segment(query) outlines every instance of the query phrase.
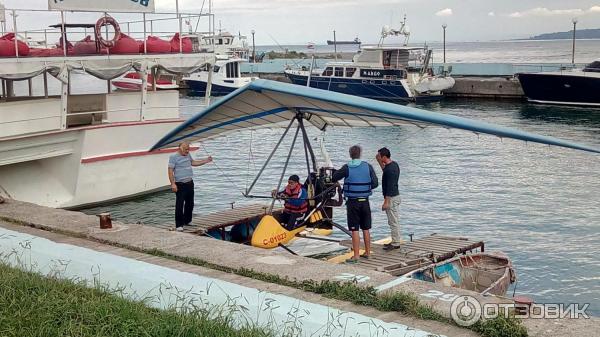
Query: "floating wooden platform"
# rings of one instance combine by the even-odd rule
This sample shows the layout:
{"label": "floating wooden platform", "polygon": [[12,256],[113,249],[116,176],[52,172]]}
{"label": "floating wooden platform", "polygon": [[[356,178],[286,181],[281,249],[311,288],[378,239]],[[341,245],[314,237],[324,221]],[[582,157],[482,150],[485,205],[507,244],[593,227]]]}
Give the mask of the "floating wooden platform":
{"label": "floating wooden platform", "polygon": [[[225,230],[225,228],[239,224],[247,223],[252,220],[267,213],[269,206],[264,204],[249,204],[219,211],[212,213],[193,217],[191,224],[188,226],[184,226],[184,232],[193,233],[200,235],[204,235],[211,230]],[[174,230],[174,224],[171,223],[158,226],[168,229]],[[282,211],[282,207],[275,207],[273,210],[273,215]]]}
{"label": "floating wooden platform", "polygon": [[[361,259],[358,267],[385,272],[398,276],[434,262],[439,262],[450,258],[457,255],[478,250],[484,252],[484,242],[461,237],[456,237],[434,234],[402,244],[401,248],[389,251],[383,250],[383,245],[376,244],[372,244],[370,259]],[[351,248],[352,245],[350,240],[342,240],[341,245]]]}

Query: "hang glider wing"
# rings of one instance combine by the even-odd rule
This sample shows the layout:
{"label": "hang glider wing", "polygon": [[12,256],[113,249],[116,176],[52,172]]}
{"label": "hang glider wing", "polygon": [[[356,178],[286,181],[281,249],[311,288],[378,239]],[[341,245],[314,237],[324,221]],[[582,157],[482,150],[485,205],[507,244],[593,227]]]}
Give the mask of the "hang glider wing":
{"label": "hang glider wing", "polygon": [[324,131],[328,126],[347,126],[351,127],[362,126],[390,126],[411,124],[420,125],[435,125],[502,137],[599,153],[600,149],[559,139],[526,132],[520,130],[440,113],[432,112],[400,105],[301,86],[266,80],[256,80],[247,86],[239,89],[195,115],[161,139],[158,143],[153,146],[152,150],[173,146],[185,140],[191,142],[217,137],[227,133],[249,128],[269,127],[281,123],[288,123],[300,113],[307,122]]}

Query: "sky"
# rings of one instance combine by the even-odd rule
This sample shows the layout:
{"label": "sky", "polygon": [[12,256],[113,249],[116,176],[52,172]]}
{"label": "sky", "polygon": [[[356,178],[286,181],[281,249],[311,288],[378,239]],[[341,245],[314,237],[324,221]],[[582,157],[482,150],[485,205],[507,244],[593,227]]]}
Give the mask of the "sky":
{"label": "sky", "polygon": [[[374,43],[378,41],[382,27],[386,25],[398,29],[404,14],[411,29],[411,42],[442,41],[442,25],[447,24],[447,41],[483,41],[524,38],[547,32],[568,31],[572,29],[572,18],[578,18],[577,29],[600,28],[600,0],[542,0],[344,0],[213,0],[213,10],[218,28],[219,22],[224,30],[249,36],[255,30],[256,45],[290,44],[323,43],[328,39],[332,39],[334,29],[338,40],[349,40],[359,37],[363,42]],[[47,0],[0,0],[8,8],[32,8],[43,9],[47,7]],[[202,7],[203,0],[179,0],[179,7],[187,12],[198,13]],[[175,0],[155,0],[157,11],[175,10]],[[205,0],[205,11],[209,0]]]}

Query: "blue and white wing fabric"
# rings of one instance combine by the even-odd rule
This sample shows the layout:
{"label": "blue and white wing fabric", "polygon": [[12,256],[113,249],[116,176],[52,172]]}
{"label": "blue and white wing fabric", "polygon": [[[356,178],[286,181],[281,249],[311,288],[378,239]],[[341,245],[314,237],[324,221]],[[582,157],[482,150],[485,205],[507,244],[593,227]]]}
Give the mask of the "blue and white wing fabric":
{"label": "blue and white wing fabric", "polygon": [[420,126],[428,126],[433,125],[470,131],[479,134],[484,134],[592,152],[600,154],[600,149],[556,138],[535,134],[512,128],[425,110],[328,91],[266,80],[257,80],[246,86],[239,89],[195,115],[161,139],[151,150],[174,146],[183,141],[194,142],[217,137],[228,133],[250,128],[262,128],[282,124],[288,124],[294,119],[300,118],[323,131],[332,126],[361,127],[390,126],[413,124]]}

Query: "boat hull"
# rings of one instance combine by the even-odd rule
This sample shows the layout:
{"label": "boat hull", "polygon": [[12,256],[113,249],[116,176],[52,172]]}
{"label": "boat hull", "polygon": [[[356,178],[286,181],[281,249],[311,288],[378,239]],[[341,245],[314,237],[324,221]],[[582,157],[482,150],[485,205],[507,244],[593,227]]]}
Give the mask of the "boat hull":
{"label": "boat hull", "polygon": [[[175,152],[176,147],[151,153],[147,151],[159,138],[181,123],[180,119],[170,121],[145,122],[116,124],[106,127],[92,127],[7,140],[0,142],[0,151],[10,163],[0,166],[0,195],[19,200],[55,208],[81,208],[125,199],[165,189],[169,184],[164,168],[170,155]],[[131,142],[131,135],[136,135],[136,142]]]}
{"label": "boat hull", "polygon": [[[185,80],[188,88],[188,94],[191,96],[204,96],[206,92],[207,82],[203,81],[195,80]],[[211,90],[211,96],[223,96],[228,94],[232,92],[241,87],[241,86],[237,85],[233,85],[229,86],[220,84],[212,83]]]}
{"label": "boat hull", "polygon": [[[310,82],[310,87],[373,99],[398,102],[407,102],[414,101],[414,97],[407,88],[403,81],[394,81],[377,79],[369,80],[349,78],[343,78],[316,76],[312,76]],[[306,86],[308,78],[308,76],[286,73],[286,77],[293,83],[299,85]]]}
{"label": "boat hull", "polygon": [[589,106],[600,106],[600,76],[594,75],[585,76],[581,74],[572,74],[566,73],[521,73],[517,75],[526,97],[530,101],[535,103],[568,105]]}
{"label": "boat hull", "polygon": [[436,283],[451,287],[464,289],[478,292],[484,295],[489,295],[504,296],[510,286],[516,279],[515,273],[509,258],[500,253],[476,253],[472,254],[462,255],[439,263],[421,268],[406,274],[407,277],[428,282]]}

